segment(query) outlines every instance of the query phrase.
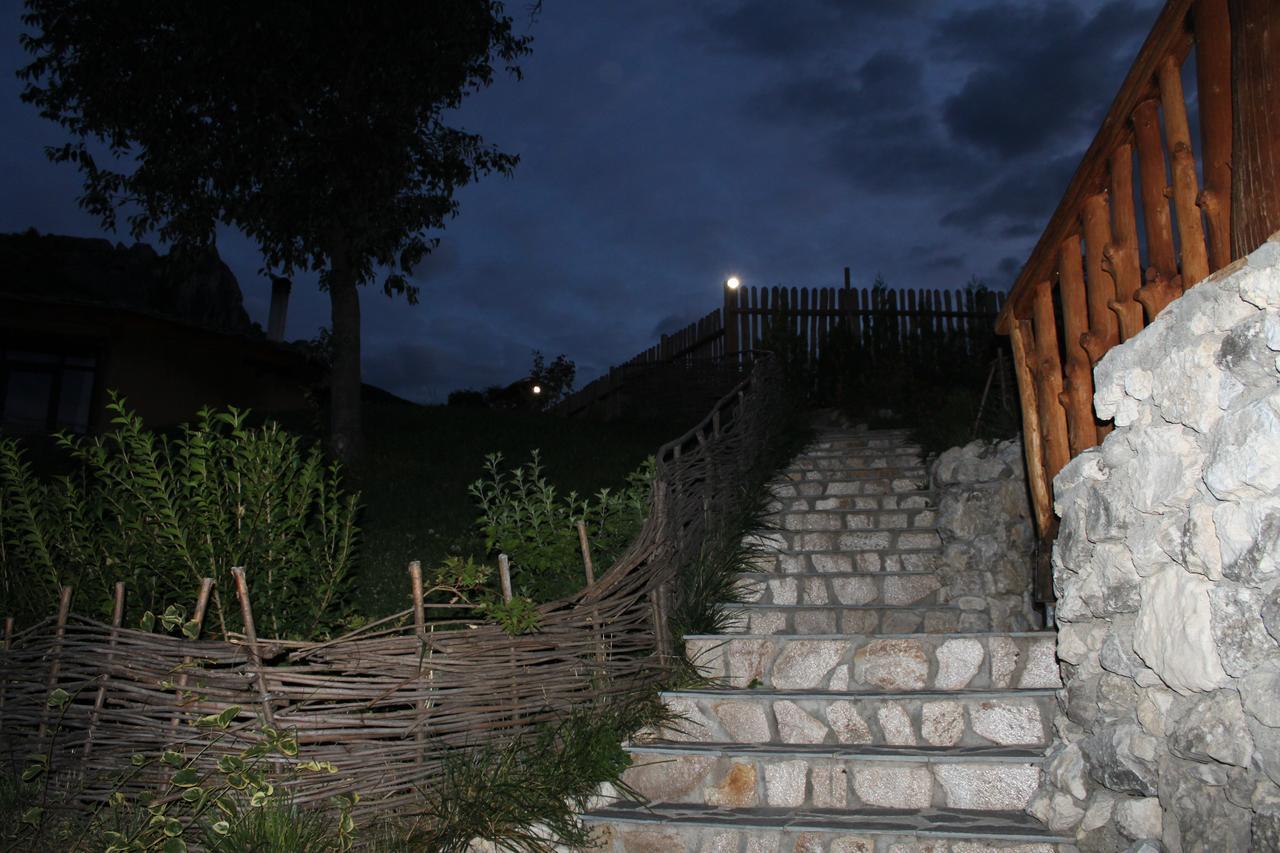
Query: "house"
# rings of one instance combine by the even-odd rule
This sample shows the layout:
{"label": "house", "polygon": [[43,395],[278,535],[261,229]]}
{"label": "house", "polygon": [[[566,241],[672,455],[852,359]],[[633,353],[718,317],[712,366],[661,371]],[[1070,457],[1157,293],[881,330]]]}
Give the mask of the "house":
{"label": "house", "polygon": [[288,283],[277,279],[273,285],[272,338],[249,320],[236,278],[214,251],[196,258],[159,254],[143,243],[128,247],[105,240],[28,233],[0,235],[0,429],[9,434],[36,434],[64,430],[83,434],[108,428],[105,406],[109,391],[119,392],[150,427],[171,426],[191,419],[202,406],[236,406],[270,414],[306,408],[310,389],[323,380],[324,370],[299,348],[281,342]]}

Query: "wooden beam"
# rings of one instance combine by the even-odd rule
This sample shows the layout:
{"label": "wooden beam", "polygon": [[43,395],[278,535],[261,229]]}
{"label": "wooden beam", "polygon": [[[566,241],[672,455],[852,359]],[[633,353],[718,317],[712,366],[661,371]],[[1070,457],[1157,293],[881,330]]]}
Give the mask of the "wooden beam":
{"label": "wooden beam", "polygon": [[1134,113],[1134,129],[1137,146],[1140,183],[1140,194],[1143,210],[1148,262],[1144,284],[1135,296],[1145,308],[1148,318],[1153,319],[1164,307],[1181,293],[1174,248],[1171,217],[1168,201],[1165,159],[1159,124],[1159,105],[1154,99],[1140,103]]}
{"label": "wooden beam", "polygon": [[[1093,387],[1091,371],[1091,353],[1086,350],[1086,344],[1091,342],[1089,319],[1091,306],[1087,305],[1085,284],[1082,272],[1079,235],[1074,235],[1063,241],[1059,255],[1059,290],[1063,315],[1064,347],[1066,355],[1065,384],[1060,400],[1066,413],[1071,456],[1098,444],[1092,405]],[[1107,316],[1114,322],[1114,317],[1109,310],[1104,308]],[[1037,312],[1041,302],[1037,298]],[[1037,339],[1041,333],[1037,325]]]}
{"label": "wooden beam", "polygon": [[1230,0],[1233,116],[1231,210],[1230,214],[1232,257],[1239,258],[1249,254],[1280,228],[1280,71],[1280,4],[1273,0]]}
{"label": "wooden beam", "polygon": [[1040,419],[1047,481],[1051,480],[1066,464],[1070,457],[1066,416],[1061,402],[1063,391],[1063,375],[1059,351],[1057,329],[1050,282],[1044,281],[1037,286],[1033,306],[1033,329],[1036,351],[1037,397],[1040,409]]}
{"label": "wooden beam", "polygon": [[[1110,214],[1106,193],[1096,193],[1085,200],[1082,217],[1085,249],[1085,281],[1088,305],[1089,328],[1081,342],[1089,357],[1091,364],[1095,365],[1108,350],[1120,343],[1118,318],[1112,306],[1116,304],[1117,295],[1114,280],[1104,269],[1104,254],[1106,246],[1111,242]],[[1077,238],[1076,264],[1079,259]]]}
{"label": "wooden beam", "polygon": [[1169,56],[1161,63],[1158,74],[1167,143],[1172,159],[1172,186],[1177,218],[1183,290],[1189,289],[1209,275],[1208,256],[1200,210],[1196,203],[1199,191],[1194,154],[1192,148],[1185,98],[1182,87],[1180,73],[1181,63]]}
{"label": "wooden beam", "polygon": [[1232,138],[1231,39],[1227,0],[1196,0],[1192,13],[1196,45],[1197,92],[1204,186],[1198,199],[1208,226],[1209,259],[1211,270],[1216,271],[1231,262],[1230,217]]}
{"label": "wooden beam", "polygon": [[1010,334],[1023,423],[1024,450],[1034,517],[1037,529],[1042,535],[1048,530],[1053,517],[1051,490],[1046,475],[1046,468],[1043,450],[1035,379],[1032,367],[1035,360],[1035,349],[1029,319],[1015,317],[1010,328]]}
{"label": "wooden beam", "polygon": [[1118,147],[1112,156],[1110,165],[1111,187],[1111,202],[1114,230],[1111,240],[1104,249],[1104,268],[1112,277],[1116,294],[1115,302],[1110,306],[1118,318],[1121,340],[1127,340],[1137,334],[1143,327],[1143,309],[1136,296],[1141,284],[1141,272],[1139,255],[1132,166],[1133,150],[1131,143]]}

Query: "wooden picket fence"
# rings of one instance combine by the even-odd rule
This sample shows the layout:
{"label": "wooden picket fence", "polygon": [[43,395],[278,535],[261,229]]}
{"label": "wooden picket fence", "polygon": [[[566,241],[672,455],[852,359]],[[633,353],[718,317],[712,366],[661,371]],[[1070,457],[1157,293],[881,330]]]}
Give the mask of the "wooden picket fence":
{"label": "wooden picket fence", "polygon": [[984,289],[947,290],[927,289],[854,288],[848,285],[848,268],[845,287],[812,288],[760,287],[724,288],[724,305],[618,365],[561,402],[554,411],[565,416],[592,416],[605,419],[640,415],[658,405],[657,393],[668,411],[680,404],[676,394],[684,391],[696,412],[750,368],[755,351],[770,351],[789,341],[791,352],[801,352],[815,364],[827,354],[839,329],[843,346],[872,358],[889,353],[911,354],[929,350],[930,344],[958,344],[960,352],[983,357],[993,337],[996,319],[1005,304],[1005,295]]}

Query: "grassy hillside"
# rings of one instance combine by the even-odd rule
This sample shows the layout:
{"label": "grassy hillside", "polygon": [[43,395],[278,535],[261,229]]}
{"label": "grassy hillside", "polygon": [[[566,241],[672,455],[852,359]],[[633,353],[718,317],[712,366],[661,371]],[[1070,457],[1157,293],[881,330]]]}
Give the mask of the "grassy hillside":
{"label": "grassy hillside", "polygon": [[466,486],[482,476],[484,456],[499,451],[513,464],[525,461],[533,449],[540,449],[546,475],[560,490],[586,493],[623,485],[626,476],[663,443],[677,435],[686,425],[653,422],[602,424],[521,412],[437,406],[420,406],[392,400],[370,400],[364,410],[369,455],[363,479],[362,549],[354,601],[357,611],[372,619],[409,606],[406,566],[411,559],[430,566],[451,553],[469,553],[480,548],[475,525],[477,511]]}

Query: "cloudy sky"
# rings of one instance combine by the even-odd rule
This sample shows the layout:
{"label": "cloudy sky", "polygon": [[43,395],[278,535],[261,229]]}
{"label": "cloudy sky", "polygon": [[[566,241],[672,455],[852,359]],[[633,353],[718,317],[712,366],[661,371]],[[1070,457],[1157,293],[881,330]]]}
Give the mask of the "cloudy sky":
{"label": "cloudy sky", "polygon": [[[514,0],[507,9],[535,40],[520,82],[503,78],[468,102],[456,122],[522,158],[512,178],[490,178],[460,193],[461,213],[442,234],[440,248],[414,274],[423,296],[415,308],[369,287],[363,294],[365,379],[414,400],[440,402],[451,389],[510,382],[527,372],[533,348],[575,359],[581,383],[719,305],[723,278],[735,272],[748,284],[835,285],[848,265],[858,286],[880,273],[894,286],[959,287],[973,275],[1006,289],[1034,244],[1159,9],[1159,2],[954,2],[950,0],[658,0],[545,0],[540,16],[530,21],[525,0]],[[20,2],[0,0],[0,230],[100,236],[99,224],[78,209],[79,178],[71,167],[46,163],[42,146],[63,141],[60,129],[20,102]],[[253,245],[234,232],[220,234],[219,250],[239,279],[251,316],[265,324],[268,284]],[[310,338],[327,322],[327,299],[308,278],[296,280],[287,336]]]}

